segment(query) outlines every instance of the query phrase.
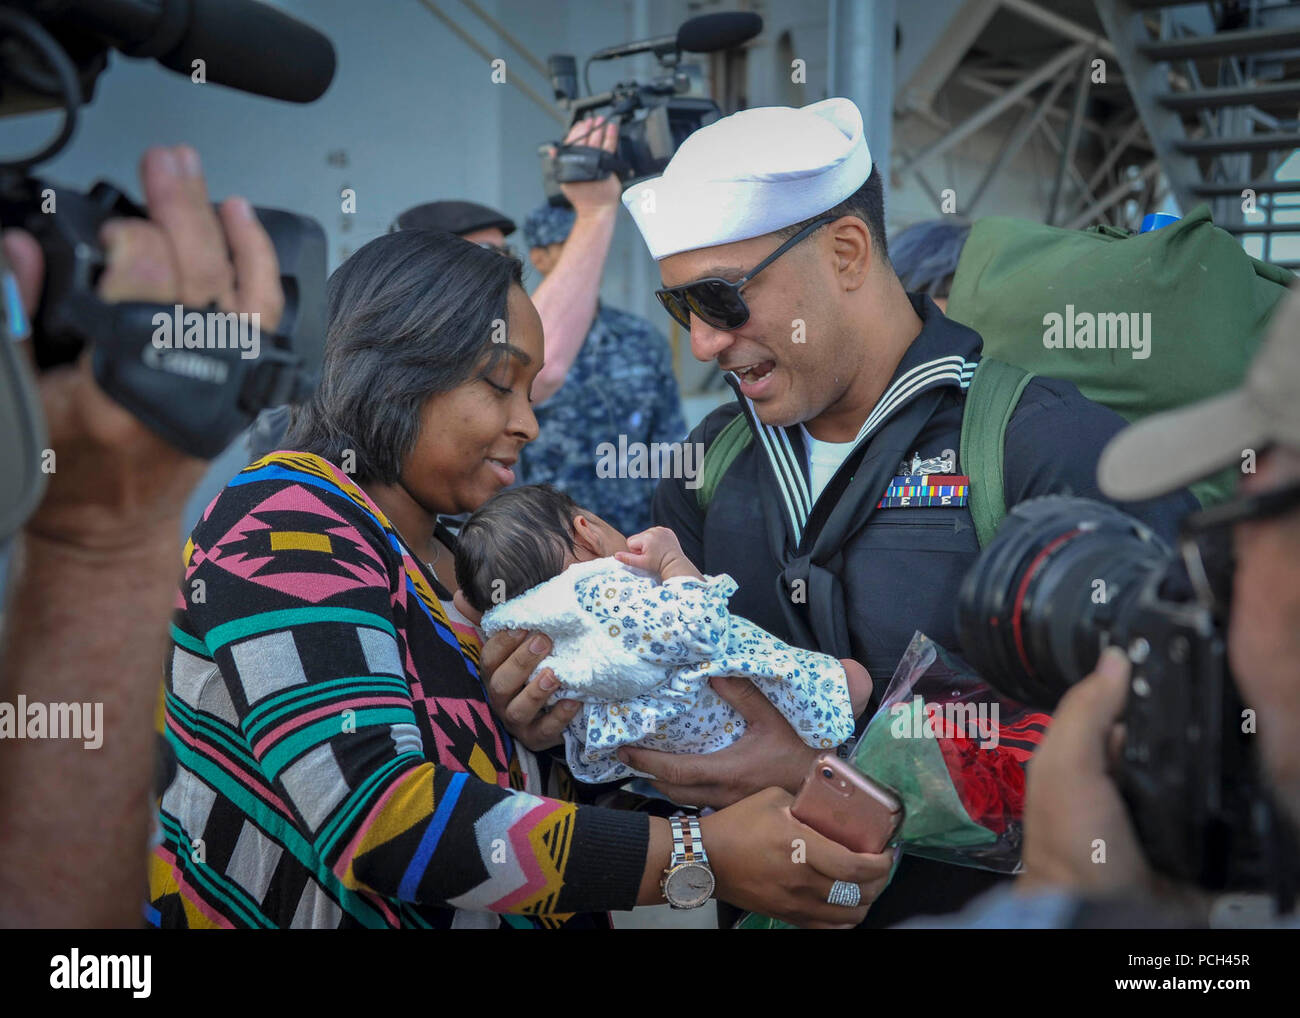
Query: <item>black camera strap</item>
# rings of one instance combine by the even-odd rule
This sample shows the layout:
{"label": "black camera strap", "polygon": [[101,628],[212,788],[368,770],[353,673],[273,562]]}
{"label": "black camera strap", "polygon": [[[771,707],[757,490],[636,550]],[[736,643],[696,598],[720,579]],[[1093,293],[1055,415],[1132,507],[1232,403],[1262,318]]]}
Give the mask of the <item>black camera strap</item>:
{"label": "black camera strap", "polygon": [[597,147],[574,145],[559,145],[556,150],[556,180],[564,183],[600,180],[611,174],[623,176],[631,172],[628,164],[616,154]]}
{"label": "black camera strap", "polygon": [[69,293],[63,312],[68,329],[92,347],[95,380],[112,398],[130,410],[165,440],[191,455],[207,458],[215,457],[264,408],[294,401],[311,388],[300,356],[288,349],[288,340],[276,332],[262,332],[255,323],[256,349],[240,343],[243,333],[214,335],[212,330],[184,327],[196,311],[206,323],[221,315],[225,324],[247,329],[247,320],[211,307],[198,309],[141,302],[110,303],[80,292]]}

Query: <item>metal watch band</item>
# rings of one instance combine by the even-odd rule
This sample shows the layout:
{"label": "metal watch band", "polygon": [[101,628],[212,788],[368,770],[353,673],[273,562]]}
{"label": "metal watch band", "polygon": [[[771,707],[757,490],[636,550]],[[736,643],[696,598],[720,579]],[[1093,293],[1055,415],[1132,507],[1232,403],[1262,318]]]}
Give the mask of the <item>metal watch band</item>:
{"label": "metal watch band", "polygon": [[683,829],[682,825],[685,818],[674,816],[669,818],[672,838],[672,855],[669,863],[670,867],[684,860],[685,856],[685,849]]}
{"label": "metal watch band", "polygon": [[685,870],[702,870],[707,877],[711,891],[715,884],[704,848],[698,817],[679,816],[669,817],[673,847],[671,858],[662,878],[660,886],[669,905],[676,909],[701,907],[707,899],[707,895],[699,900],[688,898],[685,902],[674,899],[669,890],[669,883],[675,874]]}
{"label": "metal watch band", "polygon": [[697,817],[687,817],[675,816],[669,818],[673,843],[673,850],[670,866],[689,861],[696,861],[708,865],[708,859],[705,851],[698,819]]}
{"label": "metal watch band", "polygon": [[686,819],[686,829],[684,833],[685,851],[689,859],[707,865],[708,861],[703,842],[698,818],[693,816]]}

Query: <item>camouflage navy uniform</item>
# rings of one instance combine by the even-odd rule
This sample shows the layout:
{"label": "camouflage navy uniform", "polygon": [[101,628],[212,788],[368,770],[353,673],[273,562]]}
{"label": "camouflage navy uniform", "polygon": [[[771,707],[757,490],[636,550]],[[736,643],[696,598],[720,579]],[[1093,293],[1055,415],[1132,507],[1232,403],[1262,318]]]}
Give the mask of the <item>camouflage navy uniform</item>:
{"label": "camouflage navy uniform", "polygon": [[[617,451],[621,434],[627,444],[682,442],[687,434],[669,347],[663,334],[647,320],[598,302],[596,314],[579,353],[559,390],[536,409],[540,436],[522,449],[517,471],[520,484],[551,483],[627,535],[651,526],[650,504],[658,479],[597,476],[598,446],[608,441]],[[523,231],[531,248],[565,241],[574,217],[572,210],[545,206],[528,215]]]}

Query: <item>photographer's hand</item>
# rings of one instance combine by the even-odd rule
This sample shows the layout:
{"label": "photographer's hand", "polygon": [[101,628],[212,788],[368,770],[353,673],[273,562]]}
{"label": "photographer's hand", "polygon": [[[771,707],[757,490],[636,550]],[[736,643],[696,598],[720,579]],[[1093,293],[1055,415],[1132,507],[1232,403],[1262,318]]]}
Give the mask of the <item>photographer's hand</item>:
{"label": "photographer's hand", "polygon": [[[179,527],[185,500],[207,466],[202,460],[182,454],[153,433],[94,384],[88,350],[76,364],[42,373],[38,381],[56,461],[45,497],[26,527],[28,535],[96,551],[129,546],[172,525],[169,541]],[[212,209],[196,151],[186,146],[148,149],[141,163],[141,176],[150,219],[112,219],[100,231],[108,262],[97,289],[107,301],[137,300],[205,307],[214,300],[222,310],[260,312],[262,327],[274,331],[284,307],[274,247],[244,199],[232,198],[221,204],[220,221]],[[35,292],[39,290],[39,253],[30,237],[18,236],[6,241],[16,271]]]}
{"label": "photographer's hand", "polygon": [[[559,390],[577,357],[594,320],[604,267],[611,244],[623,185],[619,177],[612,174],[596,181],[562,184],[561,189],[575,209],[576,219],[556,264],[531,296],[541,319],[545,338],[544,365],[532,384],[533,403],[541,405]],[[597,118],[586,118],[571,127],[564,142],[604,148],[608,152],[617,151],[618,123]]]}
{"label": "photographer's hand", "polygon": [[1025,817],[1024,872],[1016,887],[1023,892],[1052,886],[1088,894],[1108,894],[1124,891],[1151,891],[1152,877],[1123,800],[1109,772],[1108,762],[1115,744],[1114,733],[1127,697],[1130,665],[1122,651],[1112,647],[1101,656],[1096,671],[1066,692],[1053,716],[1052,724],[1029,766]]}
{"label": "photographer's hand", "polygon": [[[0,703],[24,694],[30,703],[87,705],[99,714],[96,732],[81,743],[49,738],[0,741],[0,926],[73,928],[140,925],[156,737],[151,723],[163,674],[169,609],[176,597],[181,558],[179,531],[184,502],[206,464],[168,446],[98,388],[86,358],[37,377],[55,457],[45,497],[18,539],[0,651]],[[150,149],[141,166],[150,220],[114,221],[102,233],[109,261],[99,288],[104,299],[177,302],[262,313],[262,324],[274,329],[283,306],[276,260],[270,241],[242,200],[230,199],[214,214],[192,149]],[[4,236],[5,249],[31,312],[41,288],[42,254],[31,236],[13,231]]]}
{"label": "photographer's hand", "polygon": [[[598,180],[560,184],[561,190],[579,218],[607,210],[617,210],[624,186],[618,175],[610,174]],[[617,150],[618,122],[601,117],[585,118],[572,126],[563,143],[602,149],[611,154]]]}

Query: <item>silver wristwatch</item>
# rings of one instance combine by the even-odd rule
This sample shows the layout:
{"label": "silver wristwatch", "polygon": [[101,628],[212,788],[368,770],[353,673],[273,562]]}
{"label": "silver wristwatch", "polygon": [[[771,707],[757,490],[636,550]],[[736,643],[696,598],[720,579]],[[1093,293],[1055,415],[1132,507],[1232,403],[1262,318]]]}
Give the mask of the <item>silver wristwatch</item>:
{"label": "silver wristwatch", "polygon": [[673,852],[661,882],[661,888],[668,903],[673,909],[692,909],[705,905],[715,889],[715,880],[703,845],[698,817],[670,817],[673,842]]}

